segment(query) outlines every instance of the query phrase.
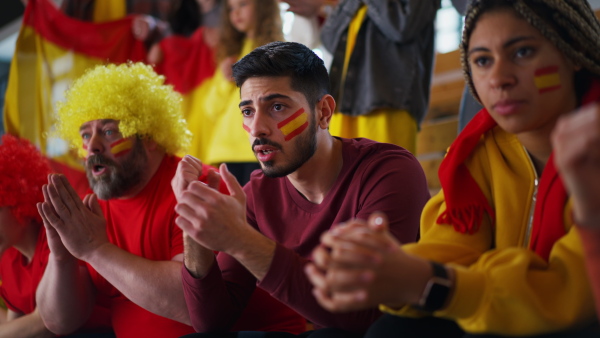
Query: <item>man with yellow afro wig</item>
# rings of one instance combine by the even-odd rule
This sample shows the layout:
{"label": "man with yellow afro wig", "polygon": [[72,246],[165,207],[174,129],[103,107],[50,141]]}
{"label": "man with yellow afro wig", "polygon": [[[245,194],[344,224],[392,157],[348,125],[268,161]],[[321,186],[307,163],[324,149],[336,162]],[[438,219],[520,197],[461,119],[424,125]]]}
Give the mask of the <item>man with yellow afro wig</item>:
{"label": "man with yellow afro wig", "polygon": [[[47,227],[49,245],[52,253],[37,295],[41,315],[47,327],[56,334],[68,334],[83,324],[88,316],[96,294],[101,302],[108,301],[114,331],[117,337],[177,337],[194,332],[184,298],[181,276],[184,242],[182,230],[176,225],[175,197],[170,183],[181,159],[173,155],[187,146],[191,135],[180,112],[180,98],[151,67],[140,63],[99,66],[85,74],[75,82],[66,95],[66,101],[58,106],[58,133],[85,157],[85,169],[93,194],[87,195],[82,202],[63,175],[50,175],[48,184],[43,189],[45,201],[37,207]],[[256,291],[250,301],[254,308],[242,315],[235,327],[240,330],[287,331],[290,327],[305,326],[304,319],[262,291]],[[200,177],[190,173],[190,180],[198,179],[226,194],[227,190],[212,167],[194,162],[194,172],[201,172]],[[186,255],[194,255],[193,241],[186,240]],[[79,267],[77,258],[87,263],[87,267]]]}
{"label": "man with yellow afro wig", "polygon": [[[37,295],[40,313],[47,327],[56,334],[64,335],[74,331],[85,322],[96,299],[108,302],[113,328],[117,337],[175,337],[195,332],[191,326],[182,290],[181,273],[183,253],[183,234],[175,223],[175,198],[170,184],[180,159],[173,154],[186,148],[191,137],[180,110],[180,98],[151,67],[140,63],[99,66],[87,72],[73,84],[66,95],[66,101],[59,105],[57,130],[85,159],[86,174],[94,194],[89,194],[81,201],[63,175],[51,175],[43,190],[45,201],[37,207],[48,228],[48,240],[52,253]],[[203,166],[201,180],[207,181],[210,167]],[[86,262],[86,266],[78,265],[76,258]]]}

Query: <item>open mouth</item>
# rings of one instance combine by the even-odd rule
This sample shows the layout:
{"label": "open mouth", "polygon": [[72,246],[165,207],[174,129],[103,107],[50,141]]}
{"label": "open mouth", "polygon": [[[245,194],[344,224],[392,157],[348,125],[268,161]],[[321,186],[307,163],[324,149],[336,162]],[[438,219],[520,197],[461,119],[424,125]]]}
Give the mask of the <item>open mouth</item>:
{"label": "open mouth", "polygon": [[273,152],[273,150],[262,150],[258,152],[262,153],[260,154],[267,155]]}
{"label": "open mouth", "polygon": [[96,176],[101,175],[106,172],[107,168],[105,166],[101,165],[94,165],[92,169],[92,173]]}

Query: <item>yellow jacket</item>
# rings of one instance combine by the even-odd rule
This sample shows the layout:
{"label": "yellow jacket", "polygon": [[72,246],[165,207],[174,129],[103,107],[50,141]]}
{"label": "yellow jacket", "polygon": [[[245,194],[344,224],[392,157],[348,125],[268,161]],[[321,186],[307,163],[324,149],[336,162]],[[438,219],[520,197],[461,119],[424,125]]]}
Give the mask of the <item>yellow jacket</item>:
{"label": "yellow jacket", "polygon": [[[487,333],[511,335],[525,335],[540,334],[573,328],[591,323],[595,318],[594,304],[585,269],[580,239],[572,224],[570,214],[570,204],[566,205],[564,214],[567,234],[553,245],[548,263],[528,249],[531,216],[533,212],[537,178],[534,168],[524,148],[515,136],[496,127],[485,134],[466,163],[467,167],[495,211],[497,224],[493,228],[487,213],[478,232],[471,234],[458,233],[451,225],[436,224],[437,217],[446,209],[443,192],[436,195],[425,206],[421,220],[421,238],[419,243],[404,245],[406,251],[427,259],[450,264],[456,270],[456,283],[448,307],[433,315],[455,320],[468,333]],[[411,316],[419,314],[408,306],[396,311],[382,305],[382,310],[398,315]]]}
{"label": "yellow jacket", "polygon": [[[226,79],[218,66],[212,86],[212,91],[207,95],[205,104],[209,106],[217,107],[217,109],[211,109],[211,137],[206,150],[206,156],[204,160],[207,164],[217,165],[223,162],[255,162],[257,161],[251,149],[247,132],[243,128],[243,118],[239,109],[240,95],[240,90],[232,80]],[[251,39],[245,39],[241,53],[240,58],[251,52],[254,44]]]}

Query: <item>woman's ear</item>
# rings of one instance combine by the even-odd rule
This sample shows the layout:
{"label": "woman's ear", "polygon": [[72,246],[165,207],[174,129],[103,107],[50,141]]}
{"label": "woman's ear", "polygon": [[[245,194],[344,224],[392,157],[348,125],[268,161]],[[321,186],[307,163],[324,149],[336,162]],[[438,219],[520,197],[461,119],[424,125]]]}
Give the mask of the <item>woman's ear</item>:
{"label": "woman's ear", "polygon": [[570,65],[575,73],[583,69],[583,66],[580,64],[574,61],[569,58],[566,58],[568,65]]}

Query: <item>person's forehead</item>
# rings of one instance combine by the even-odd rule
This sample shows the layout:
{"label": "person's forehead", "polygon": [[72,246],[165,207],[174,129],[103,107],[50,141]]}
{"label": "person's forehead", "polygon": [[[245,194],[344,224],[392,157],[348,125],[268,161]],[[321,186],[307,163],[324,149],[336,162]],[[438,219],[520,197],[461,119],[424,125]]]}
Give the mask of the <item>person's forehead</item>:
{"label": "person's forehead", "polygon": [[526,36],[538,39],[542,38],[541,33],[534,27],[510,8],[503,8],[484,13],[479,17],[469,40],[469,47],[473,47],[474,44],[491,44],[495,42],[503,45],[507,40],[517,36]]}
{"label": "person's forehead", "polygon": [[80,131],[82,129],[98,127],[102,127],[106,125],[113,124],[117,126],[118,126],[119,121],[118,120],[110,119],[97,119],[99,120],[94,120],[83,123],[80,127]]}
{"label": "person's forehead", "polygon": [[246,80],[240,89],[240,93],[242,100],[257,100],[266,98],[277,94],[286,96],[292,99],[302,99],[303,94],[291,88],[291,77],[253,77]]}

